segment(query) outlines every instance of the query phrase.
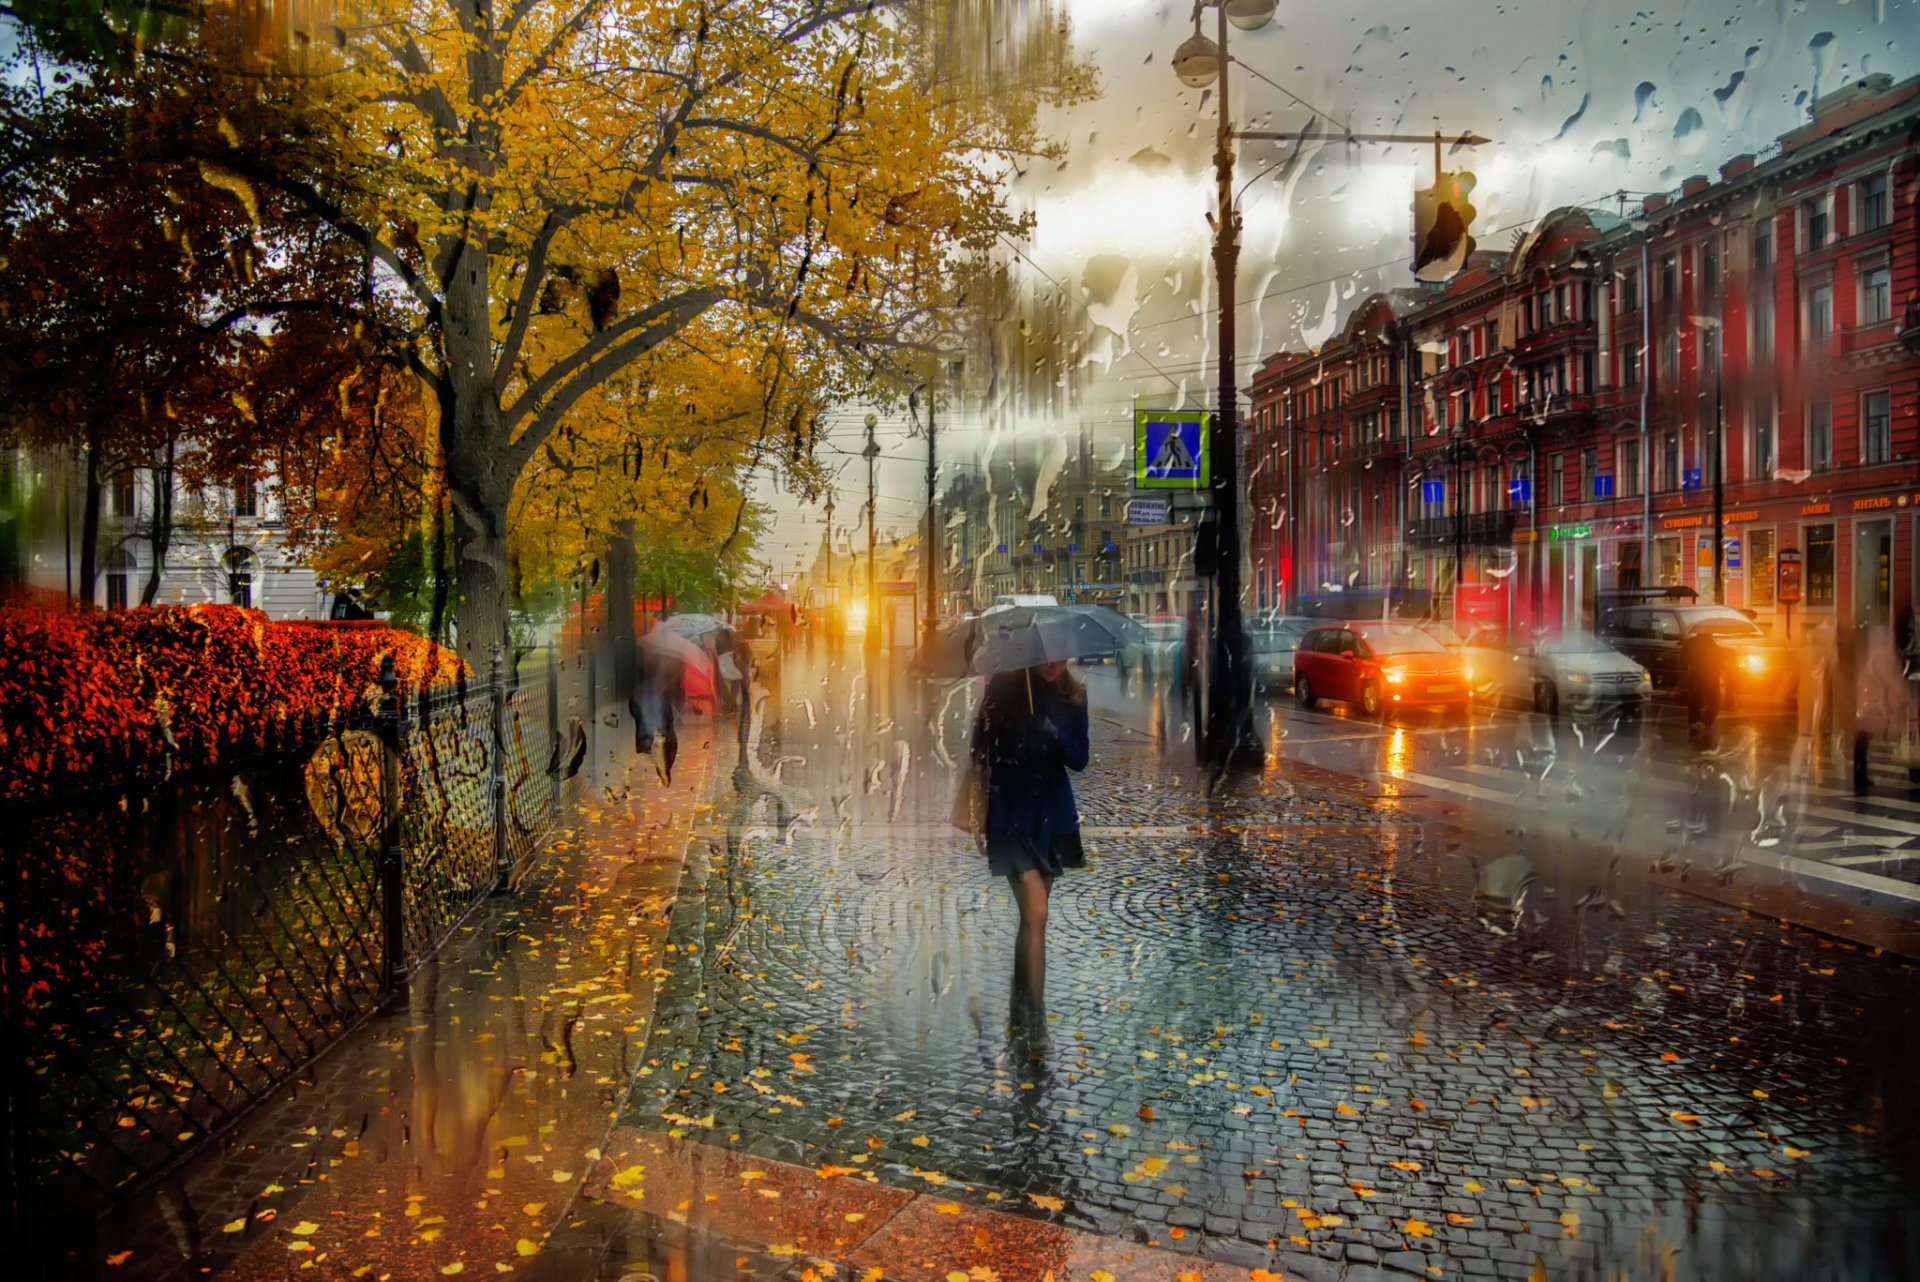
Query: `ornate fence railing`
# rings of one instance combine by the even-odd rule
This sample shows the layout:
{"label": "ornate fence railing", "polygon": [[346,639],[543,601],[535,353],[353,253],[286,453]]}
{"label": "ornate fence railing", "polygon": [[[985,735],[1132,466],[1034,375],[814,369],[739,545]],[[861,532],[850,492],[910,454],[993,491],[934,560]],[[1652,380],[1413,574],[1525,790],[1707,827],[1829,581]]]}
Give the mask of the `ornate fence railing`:
{"label": "ornate fence railing", "polygon": [[496,667],[490,679],[403,700],[388,687],[380,707],[356,706],[329,720],[281,728],[249,754],[139,786],[81,791],[0,809],[6,1036],[12,1048],[5,1083],[5,1205],[15,1241],[69,1230],[179,1165],[379,1008],[407,972],[431,955],[477,904],[535,858],[561,809],[561,684],[550,670],[514,682]]}

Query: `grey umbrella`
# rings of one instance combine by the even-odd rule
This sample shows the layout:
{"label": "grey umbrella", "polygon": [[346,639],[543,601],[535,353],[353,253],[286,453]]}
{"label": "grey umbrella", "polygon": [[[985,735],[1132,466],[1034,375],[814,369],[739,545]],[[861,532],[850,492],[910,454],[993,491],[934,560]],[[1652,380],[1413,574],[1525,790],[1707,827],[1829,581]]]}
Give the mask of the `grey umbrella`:
{"label": "grey umbrella", "polygon": [[663,622],[662,627],[688,639],[698,639],[710,633],[729,630],[731,626],[723,618],[703,613],[676,614]]}
{"label": "grey umbrella", "polygon": [[975,638],[969,669],[976,674],[1003,672],[1109,653],[1146,639],[1146,631],[1137,623],[1107,606],[1021,606],[989,614],[974,622]]}

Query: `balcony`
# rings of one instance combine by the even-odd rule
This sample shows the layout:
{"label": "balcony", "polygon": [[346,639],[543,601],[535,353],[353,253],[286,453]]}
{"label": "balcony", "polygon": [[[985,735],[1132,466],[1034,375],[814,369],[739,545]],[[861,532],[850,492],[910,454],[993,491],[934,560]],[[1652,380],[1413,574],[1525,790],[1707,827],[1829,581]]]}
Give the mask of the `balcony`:
{"label": "balcony", "polygon": [[1453,515],[1420,518],[1408,524],[1408,541],[1411,546],[1423,548],[1451,548],[1457,539],[1468,548],[1480,548],[1504,546],[1511,544],[1517,523],[1517,512],[1511,508],[1497,511],[1470,513],[1458,518]]}

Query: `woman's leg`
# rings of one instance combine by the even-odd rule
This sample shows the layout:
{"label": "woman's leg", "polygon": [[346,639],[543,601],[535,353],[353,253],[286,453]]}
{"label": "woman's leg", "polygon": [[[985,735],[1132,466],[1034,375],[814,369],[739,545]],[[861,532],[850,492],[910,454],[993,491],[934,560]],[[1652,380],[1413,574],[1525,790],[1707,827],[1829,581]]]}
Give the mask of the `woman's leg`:
{"label": "woman's leg", "polygon": [[1045,938],[1051,877],[1037,870],[1028,870],[1008,878],[1019,912],[1019,924],[1016,937],[1014,973],[1014,994],[1016,1016],[1023,1014],[1029,1027],[1040,1027],[1044,1018]]}

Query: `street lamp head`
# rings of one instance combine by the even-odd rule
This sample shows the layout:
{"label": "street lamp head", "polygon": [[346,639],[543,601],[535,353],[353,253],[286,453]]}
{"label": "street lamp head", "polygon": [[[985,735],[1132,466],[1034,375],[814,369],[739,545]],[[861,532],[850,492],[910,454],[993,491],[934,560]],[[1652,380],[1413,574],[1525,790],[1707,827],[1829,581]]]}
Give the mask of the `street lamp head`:
{"label": "street lamp head", "polygon": [[1265,26],[1272,18],[1276,9],[1275,0],[1223,0],[1223,8],[1227,20],[1237,28],[1243,30],[1254,30]]}
{"label": "street lamp head", "polygon": [[870,412],[865,415],[864,424],[867,429],[871,430],[877,427],[878,421],[878,416],[874,413]]}
{"label": "street lamp head", "polygon": [[1196,33],[1178,48],[1173,59],[1173,68],[1180,81],[1189,88],[1202,89],[1211,86],[1218,77],[1221,62],[1220,49],[1211,39]]}

